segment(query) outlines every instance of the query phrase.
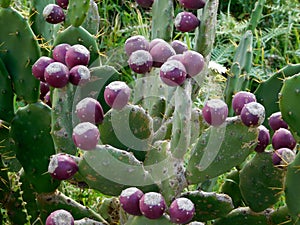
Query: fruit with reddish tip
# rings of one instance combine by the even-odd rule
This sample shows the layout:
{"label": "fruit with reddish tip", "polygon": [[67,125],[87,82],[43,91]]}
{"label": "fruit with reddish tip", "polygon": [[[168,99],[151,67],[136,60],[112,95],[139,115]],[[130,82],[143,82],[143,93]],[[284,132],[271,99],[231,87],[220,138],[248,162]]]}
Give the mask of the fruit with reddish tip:
{"label": "fruit with reddish tip", "polygon": [[45,78],[44,75],[46,67],[50,64],[54,62],[54,60],[52,58],[44,56],[42,56],[33,64],[32,69],[32,73],[34,76],[34,77],[43,82],[45,82]]}
{"label": "fruit with reddish tip", "polygon": [[125,41],[125,51],[127,55],[128,56],[129,56],[134,52],[138,50],[142,50],[149,51],[149,42],[144,36],[140,35],[136,35],[129,38]]}
{"label": "fruit with reddish tip", "polygon": [[239,91],[233,96],[232,103],[232,107],[236,115],[240,115],[243,107],[244,107],[245,104],[252,102],[256,102],[256,98],[254,94],[250,92],[243,91]]}
{"label": "fruit with reddish tip", "polygon": [[275,150],[281,148],[285,148],[294,149],[294,148],[296,145],[296,141],[293,136],[291,132],[287,129],[283,128],[279,128],[279,129],[275,131],[272,137],[272,145]]}
{"label": "fruit with reddish tip", "polygon": [[282,148],[275,150],[272,155],[272,159],[273,165],[281,167],[284,167],[291,163],[294,160],[296,155],[295,152],[288,148]]}
{"label": "fruit with reddish tip", "polygon": [[245,104],[241,112],[240,116],[243,123],[245,125],[249,127],[257,127],[262,124],[265,118],[265,109],[263,105],[257,102],[251,102],[246,104]]}
{"label": "fruit with reddish tip", "polygon": [[269,131],[265,126],[261,125],[259,126],[258,127],[259,132],[258,137],[258,142],[255,148],[255,151],[258,152],[264,152],[264,151],[269,144],[270,142],[270,136]]}
{"label": "fruit with reddish tip", "polygon": [[129,187],[131,188],[124,189],[121,193],[119,198],[120,204],[124,211],[132,215],[142,215],[142,214],[139,207],[139,202],[142,197],[144,194],[141,190],[135,187]]}
{"label": "fruit with reddish tip", "polygon": [[171,204],[169,208],[169,211],[170,221],[177,224],[183,224],[187,223],[191,221],[195,213],[195,208],[194,204],[191,200],[181,197],[183,198],[178,198],[174,200]]}
{"label": "fruit with reddish tip", "polygon": [[170,86],[178,86],[183,84],[186,79],[186,70],[184,66],[180,61],[176,60],[168,60],[161,66],[160,71],[160,77],[162,81],[166,84]]}
{"label": "fruit with reddish tip", "polygon": [[63,8],[56,4],[48,4],[43,10],[43,16],[45,20],[49,23],[53,24],[57,24],[62,22],[65,21],[65,14]]}
{"label": "fruit with reddish tip", "polygon": [[226,103],[223,100],[219,99],[212,99],[207,101],[202,109],[202,115],[204,120],[210,125],[214,126],[218,126],[222,125],[225,121],[228,115],[228,107]]}
{"label": "fruit with reddish tip", "polygon": [[175,50],[174,50],[170,44],[164,41],[157,39],[157,43],[153,45],[153,46],[150,51],[150,53],[153,59],[153,67],[160,67],[172,56],[176,54]]}
{"label": "fruit with reddish tip", "polygon": [[45,96],[50,90],[49,86],[46,82],[42,82],[41,80],[40,85],[40,100],[44,101],[43,100]]}
{"label": "fruit with reddish tip", "polygon": [[45,225],[74,225],[74,219],[71,213],[65,210],[61,209],[54,211],[47,217]]}
{"label": "fruit with reddish tip", "polygon": [[66,43],[61,43],[63,44],[59,44],[53,48],[52,55],[52,57],[55,61],[60,62],[64,64],[66,64],[65,60],[66,54],[66,53],[71,46],[72,45],[70,45]]}
{"label": "fruit with reddish tip", "polygon": [[89,122],[94,124],[98,124],[102,123],[104,117],[104,113],[101,105],[97,100],[90,97],[86,97],[77,103],[76,107],[75,112],[77,116],[81,122]]}
{"label": "fruit with reddish tip", "polygon": [[151,7],[153,4],[154,0],[136,0],[136,3],[143,8],[147,8],[146,9]]}
{"label": "fruit with reddish tip", "polygon": [[193,13],[184,11],[184,12],[179,12],[175,18],[175,19],[174,23],[177,30],[183,32],[189,32],[193,31],[200,25],[200,21]]}
{"label": "fruit with reddish tip", "polygon": [[157,219],[161,217],[164,213],[166,209],[166,203],[163,196],[159,193],[153,192],[147,192],[149,193],[145,193],[141,198],[139,202],[139,207],[142,214],[149,219]]}
{"label": "fruit with reddish tip", "polygon": [[54,63],[50,63],[46,68],[44,73],[45,81],[51,86],[55,88],[61,88],[65,87],[68,83],[69,79],[69,70],[67,66],[59,62],[52,62]]}
{"label": "fruit with reddish tip", "polygon": [[204,67],[204,58],[201,54],[197,52],[192,50],[189,50],[184,52],[182,58],[182,62],[186,69],[186,71],[189,77],[193,77],[197,75],[201,72]]}
{"label": "fruit with reddish tip", "polygon": [[268,120],[268,122],[273,131],[275,131],[279,129],[279,128],[283,128],[288,129],[288,125],[282,118],[281,112],[279,111],[280,112],[276,112],[272,114],[271,114]]}
{"label": "fruit with reddish tip", "polygon": [[60,6],[61,8],[66,9],[67,9],[69,2],[69,0],[56,0],[56,4]]}
{"label": "fruit with reddish tip", "polygon": [[74,127],[72,137],[74,142],[77,147],[83,150],[91,150],[95,149],[96,145],[97,145],[100,138],[100,133],[97,127],[93,124],[89,122],[84,122],[80,123]]}
{"label": "fruit with reddish tip", "polygon": [[73,45],[68,49],[66,53],[65,58],[66,65],[70,68],[71,68],[77,65],[83,65],[87,66],[89,64],[90,58],[90,53],[88,49],[83,45],[79,44],[74,44],[76,45]]}
{"label": "fruit with reddish tip", "polygon": [[205,0],[179,0],[180,5],[187,9],[194,9],[192,10],[200,9],[204,7],[206,2]]}
{"label": "fruit with reddish tip", "polygon": [[70,83],[71,83],[76,86],[81,85],[83,85],[87,83],[90,79],[91,75],[90,76],[90,71],[86,66],[82,65],[79,65],[75,66],[70,69],[69,78]]}
{"label": "fruit with reddish tip", "polygon": [[105,101],[111,108],[115,109],[120,110],[125,106],[126,106],[129,101],[129,99],[131,94],[131,90],[128,85],[124,82],[120,81],[114,81],[105,87],[104,93],[104,97]]}
{"label": "fruit with reddish tip", "polygon": [[58,153],[60,154],[52,155],[50,158],[50,162],[48,167],[48,171],[51,176],[55,179],[62,180],[66,180],[71,178],[78,170],[78,166],[75,160],[71,157],[66,154],[62,153]]}
{"label": "fruit with reddish tip", "polygon": [[178,40],[175,40],[171,42],[171,45],[174,50],[175,50],[176,54],[182,54],[186,51],[188,50],[188,46],[183,42]]}
{"label": "fruit with reddish tip", "polygon": [[153,63],[153,60],[151,55],[148,51],[142,50],[137,50],[130,55],[128,62],[130,68],[135,72],[140,74],[144,74],[150,71],[152,67]]}

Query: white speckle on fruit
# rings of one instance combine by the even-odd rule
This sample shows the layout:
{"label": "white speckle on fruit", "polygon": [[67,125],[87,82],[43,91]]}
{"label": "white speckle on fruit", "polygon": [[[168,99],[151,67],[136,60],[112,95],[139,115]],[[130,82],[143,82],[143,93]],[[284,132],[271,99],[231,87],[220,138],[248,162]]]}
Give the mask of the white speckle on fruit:
{"label": "white speckle on fruit", "polygon": [[144,195],[144,202],[146,205],[153,206],[158,206],[160,205],[162,200],[163,200],[161,194],[153,192],[149,192]]}
{"label": "white speckle on fruit", "polygon": [[122,191],[121,194],[122,197],[128,197],[128,198],[139,190],[140,189],[138,189],[135,187],[131,187],[129,188],[128,188]]}
{"label": "white speckle on fruit", "polygon": [[194,210],[194,205],[192,201],[186,198],[179,198],[175,201],[177,201],[178,208],[181,210],[190,211]]}
{"label": "white speckle on fruit", "polygon": [[[74,133],[78,135],[83,135],[90,130],[97,130],[97,127],[93,124],[89,122],[82,122],[84,123],[79,123],[74,129]],[[86,138],[86,135],[85,136]]]}
{"label": "white speckle on fruit", "polygon": [[145,64],[150,61],[152,61],[152,57],[149,52],[148,52],[144,50],[138,50],[134,52],[133,52],[130,57],[130,63],[133,64],[140,66]]}
{"label": "white speckle on fruit", "polygon": [[50,64],[46,67],[45,71],[49,74],[53,74],[64,71],[63,65],[61,63],[57,62],[54,62]]}
{"label": "white speckle on fruit", "polygon": [[72,218],[71,214],[69,214],[63,211],[60,211],[58,212],[54,215],[53,220],[54,224],[72,224],[73,220],[73,216]]}
{"label": "white speckle on fruit", "polygon": [[208,101],[207,102],[207,106],[210,108],[215,110],[220,109],[227,107],[226,103],[220,99],[212,99]]}
{"label": "white speckle on fruit", "polygon": [[53,172],[54,174],[54,172],[58,166],[58,155],[53,155],[52,157],[51,155],[51,159],[48,167],[48,172],[52,174]]}

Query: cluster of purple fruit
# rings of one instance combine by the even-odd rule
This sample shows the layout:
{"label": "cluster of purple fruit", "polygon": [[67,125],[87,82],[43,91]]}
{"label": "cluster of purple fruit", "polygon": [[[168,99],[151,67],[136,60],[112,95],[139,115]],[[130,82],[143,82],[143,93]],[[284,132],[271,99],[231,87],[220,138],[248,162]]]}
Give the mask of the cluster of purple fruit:
{"label": "cluster of purple fruit", "polygon": [[131,37],[126,40],[125,45],[125,52],[129,58],[128,63],[131,70],[139,74],[144,74],[151,71],[152,67],[160,68],[160,77],[162,81],[166,84],[170,86],[178,86],[182,85],[187,78],[196,76],[201,72],[204,66],[204,60],[203,56],[199,53],[193,50],[189,50],[186,44],[180,41],[176,40],[172,41],[170,44],[162,39],[156,38],[149,42],[145,37],[140,35],[136,35]]}
{"label": "cluster of purple fruit", "polygon": [[[144,194],[141,190],[135,187],[131,187],[122,191],[119,198],[121,206],[126,213],[133,215],[138,216],[142,215],[149,219],[157,219],[164,215],[167,209],[167,206],[163,196],[159,193],[155,192],[149,192]],[[187,223],[192,220],[195,212],[195,207],[192,201],[186,198],[176,198],[170,205],[168,212],[169,217],[171,222],[178,224],[183,224]]]}
{"label": "cluster of purple fruit", "polygon": [[54,211],[47,217],[45,225],[74,225],[74,219],[71,213],[63,209],[59,209]]}
{"label": "cluster of purple fruit", "polygon": [[57,24],[65,21],[66,16],[64,10],[66,10],[68,6],[69,2],[69,0],[56,0],[56,4],[49,4],[44,8],[43,12],[43,16],[45,20],[49,23],[53,24]]}

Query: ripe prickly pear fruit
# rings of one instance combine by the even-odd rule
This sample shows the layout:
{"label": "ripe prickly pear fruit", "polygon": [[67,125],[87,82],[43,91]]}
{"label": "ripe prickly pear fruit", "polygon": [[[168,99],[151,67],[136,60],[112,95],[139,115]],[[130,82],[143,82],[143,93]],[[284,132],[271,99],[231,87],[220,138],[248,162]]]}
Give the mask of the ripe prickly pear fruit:
{"label": "ripe prickly pear fruit", "polygon": [[149,44],[149,51],[151,51],[151,50],[156,44],[161,43],[167,43],[168,44],[166,41],[160,38],[156,38],[152,40],[151,41]]}
{"label": "ripe prickly pear fruit", "polygon": [[174,55],[170,57],[169,57],[167,61],[170,60],[176,60],[181,62],[182,64],[183,62],[182,63],[183,58],[183,54],[177,54],[175,55]]}
{"label": "ripe prickly pear fruit", "polygon": [[77,103],[76,107],[75,112],[77,116],[81,122],[89,122],[93,124],[98,124],[102,123],[104,117],[104,113],[101,105],[97,100],[90,97],[86,97]]}
{"label": "ripe prickly pear fruit", "polygon": [[43,102],[46,104],[51,108],[52,106],[51,97],[51,93],[49,90],[44,97]]}
{"label": "ripe prickly pear fruit", "polygon": [[144,194],[141,190],[135,187],[129,187],[131,188],[124,189],[121,193],[119,198],[120,204],[124,211],[132,215],[142,215],[142,214],[139,207],[139,202],[141,198]]}
{"label": "ripe prickly pear fruit", "polygon": [[274,112],[276,113],[271,114],[268,120],[268,122],[271,128],[275,131],[279,129],[279,128],[283,128],[288,129],[288,125],[282,118],[282,116],[280,110],[279,112]]}
{"label": "ripe prickly pear fruit", "polygon": [[187,9],[194,9],[194,10],[203,8],[205,5],[206,1],[204,0],[179,0],[180,5]]}
{"label": "ripe prickly pear fruit", "polygon": [[46,67],[50,64],[54,62],[54,60],[52,58],[44,56],[42,56],[33,64],[32,69],[32,74],[39,80],[43,82],[45,82],[44,74],[45,70]]}
{"label": "ripe prickly pear fruit", "polygon": [[153,60],[151,55],[148,51],[142,50],[136,50],[138,51],[134,51],[130,56],[128,62],[130,68],[135,72],[140,74],[144,74],[150,71],[152,67],[153,63]]}
{"label": "ripe prickly pear fruit", "polygon": [[240,115],[242,120],[243,124],[249,127],[256,127],[262,124],[265,118],[265,110],[264,106],[257,102],[251,102],[246,104],[245,104],[242,110]]}
{"label": "ripe prickly pear fruit", "polygon": [[105,87],[104,93],[104,97],[105,101],[110,107],[114,109],[121,110],[129,101],[130,96],[131,94],[131,90],[128,85],[124,82],[120,81],[113,81]]}
{"label": "ripe prickly pear fruit", "polygon": [[194,30],[200,25],[200,21],[193,13],[184,11],[184,12],[179,12],[175,18],[175,19],[174,23],[177,30],[183,32],[190,32]]}
{"label": "ripe prickly pear fruit", "polygon": [[178,86],[182,84],[183,84],[186,79],[186,70],[184,66],[180,61],[176,60],[168,60],[161,66],[160,71],[160,77],[162,81],[166,84],[170,86]]}
{"label": "ripe prickly pear fruit", "polygon": [[46,68],[44,73],[45,81],[51,86],[55,88],[61,88],[67,85],[67,84],[69,80],[69,70],[67,66],[59,62],[52,62],[54,63],[50,63]]}
{"label": "ripe prickly pear fruit", "polygon": [[232,107],[236,115],[240,115],[241,111],[245,104],[252,102],[256,102],[256,98],[254,94],[250,92],[243,91],[239,91],[233,96],[232,103]]}
{"label": "ripe prickly pear fruit", "polygon": [[195,212],[195,208],[194,204],[191,200],[181,197],[183,198],[178,198],[174,200],[171,204],[169,208],[169,211],[170,221],[177,224],[183,224],[187,223],[191,221],[193,217]]}
{"label": "ripe prickly pear fruit", "polygon": [[71,213],[65,210],[62,209],[54,211],[47,217],[45,225],[74,225],[74,219]]}
{"label": "ripe prickly pear fruit", "polygon": [[43,16],[47,22],[53,24],[57,24],[62,22],[65,21],[65,14],[63,10],[59,5],[53,4],[48,4],[43,10]]}
{"label": "ripe prickly pear fruit", "polygon": [[160,193],[152,192],[147,192],[149,193],[145,193],[141,198],[139,202],[139,207],[142,214],[149,219],[157,219],[161,217],[164,213],[166,209],[166,203],[163,197]]}
{"label": "ripe prickly pear fruit", "polygon": [[222,125],[225,121],[228,115],[228,107],[226,103],[223,100],[219,99],[212,99],[207,101],[202,109],[202,115],[204,120],[210,125],[214,126],[218,126]]}
{"label": "ripe prickly pear fruit", "polygon": [[80,85],[84,85],[85,84],[89,81],[91,76],[90,73],[89,69],[86,66],[82,65],[79,65],[75,66],[70,69],[69,78],[70,83],[71,83],[76,86]]}
{"label": "ripe prickly pear fruit", "polygon": [[296,145],[296,141],[293,136],[291,132],[287,129],[283,128],[279,128],[279,129],[275,131],[272,137],[272,145],[275,150],[282,148],[285,148],[294,149],[294,148]]}
{"label": "ripe prickly pear fruit", "polygon": [[43,100],[45,96],[50,90],[49,85],[45,82],[40,81],[40,100]]}
{"label": "ripe prickly pear fruit", "polygon": [[151,48],[150,53],[152,55],[153,61],[153,67],[161,67],[168,59],[170,57],[176,54],[175,50],[173,49],[171,45],[164,41],[160,41],[158,38],[155,45],[155,43],[153,43],[153,47]]}
{"label": "ripe prickly pear fruit", "polygon": [[142,50],[149,51],[149,42],[144,36],[140,35],[136,35],[129,38],[125,41],[125,51],[127,55],[128,56],[129,56],[134,52],[138,50]]}
{"label": "ripe prickly pear fruit", "polygon": [[255,146],[255,151],[258,152],[264,152],[264,151],[270,142],[270,136],[269,131],[265,126],[261,125],[258,128],[259,132],[258,137],[258,143],[256,147]]}
{"label": "ripe prickly pear fruit", "polygon": [[147,8],[146,9],[151,7],[153,4],[154,0],[136,0],[136,3],[143,8]]}
{"label": "ripe prickly pear fruit", "polygon": [[69,2],[69,0],[56,0],[56,4],[60,6],[61,8],[66,9],[67,9]]}
{"label": "ripe prickly pear fruit", "polygon": [[77,65],[82,65],[87,66],[90,60],[90,53],[88,49],[84,46],[80,44],[75,44],[68,49],[66,53],[65,58],[66,65],[70,68],[71,68]]}
{"label": "ripe prickly pear fruit", "polygon": [[98,128],[93,124],[89,122],[82,122],[74,127],[72,137],[74,142],[77,147],[83,150],[91,150],[95,149],[95,148],[98,143],[100,136],[100,134]]}
{"label": "ripe prickly pear fruit", "polygon": [[199,74],[202,70],[204,66],[204,58],[201,54],[197,52],[192,50],[189,50],[184,52],[182,58],[182,62],[186,69],[187,73],[189,77],[193,77]]}
{"label": "ripe prickly pear fruit", "polygon": [[60,62],[64,64],[66,64],[65,59],[66,54],[67,50],[72,46],[66,43],[61,43],[63,44],[60,44],[54,47],[52,53],[52,57],[55,61]]}
{"label": "ripe prickly pear fruit", "polygon": [[50,157],[50,162],[48,167],[48,171],[53,178],[55,179],[62,180],[66,180],[72,177],[78,170],[78,166],[75,160],[71,157],[65,154],[61,153],[57,154]]}
{"label": "ripe prickly pear fruit", "polygon": [[274,151],[272,157],[273,165],[281,167],[284,167],[291,163],[295,158],[296,156],[295,152],[288,148],[281,148]]}
{"label": "ripe prickly pear fruit", "polygon": [[186,51],[188,50],[188,46],[183,42],[178,40],[175,40],[171,42],[171,45],[174,50],[175,50],[176,54],[182,54]]}

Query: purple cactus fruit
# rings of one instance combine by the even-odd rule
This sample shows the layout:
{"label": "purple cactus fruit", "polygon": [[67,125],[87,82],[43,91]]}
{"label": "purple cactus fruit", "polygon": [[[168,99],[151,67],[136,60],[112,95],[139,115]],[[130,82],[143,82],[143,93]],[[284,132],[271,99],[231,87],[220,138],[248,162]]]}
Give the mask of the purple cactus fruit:
{"label": "purple cactus fruit", "polygon": [[275,131],[279,129],[279,128],[283,128],[288,129],[288,125],[282,118],[281,112],[279,111],[280,112],[276,112],[272,114],[271,114],[268,120],[268,122],[273,131]]}
{"label": "purple cactus fruit", "polygon": [[197,52],[192,50],[188,50],[183,53],[182,62],[186,69],[188,76],[193,77],[199,74],[202,70],[204,66],[204,58],[201,54]]}
{"label": "purple cactus fruit", "polygon": [[142,50],[149,51],[149,42],[144,36],[140,35],[136,35],[129,38],[125,41],[125,51],[127,55],[128,56],[129,56],[134,52],[138,50]]}
{"label": "purple cactus fruit", "polygon": [[243,107],[244,107],[245,104],[252,102],[256,102],[256,98],[254,94],[250,92],[243,91],[239,91],[233,96],[232,103],[232,107],[236,115],[240,115]]}
{"label": "purple cactus fruit", "polygon": [[129,99],[131,94],[131,90],[128,85],[124,82],[120,81],[113,81],[105,87],[104,93],[104,97],[105,101],[110,107],[115,109],[120,110],[129,102]]}
{"label": "purple cactus fruit", "polygon": [[264,151],[270,142],[270,136],[269,131],[265,126],[261,125],[259,126],[258,127],[259,132],[258,137],[258,142],[255,148],[255,151],[258,152],[264,152]]}
{"label": "purple cactus fruit", "polygon": [[98,124],[102,123],[104,117],[104,113],[101,105],[97,100],[90,97],[86,97],[77,103],[76,107],[75,112],[77,116],[81,122],[89,122],[94,124]]}
{"label": "purple cactus fruit", "polygon": [[204,120],[210,125],[214,126],[218,126],[222,125],[225,121],[228,115],[228,107],[226,103],[223,100],[219,99],[212,99],[207,101],[202,109],[202,115]]}
{"label": "purple cactus fruit", "polygon": [[139,207],[142,214],[149,219],[157,219],[161,217],[164,213],[166,209],[166,203],[163,197],[160,193],[152,192],[147,192],[149,193],[145,193],[141,198],[139,202]]}
{"label": "purple cactus fruit", "polygon": [[61,88],[67,85],[67,84],[69,80],[69,70],[66,65],[63,64],[59,62],[53,62],[46,67],[44,75],[45,79],[46,82],[51,86],[55,88]]}
{"label": "purple cactus fruit", "polygon": [[55,179],[62,180],[66,180],[72,177],[78,170],[78,166],[75,160],[71,157],[66,154],[60,153],[59,154],[53,155],[50,158],[50,162],[48,167],[48,171],[53,178]]}
{"label": "purple cactus fruit", "polygon": [[66,64],[65,59],[66,53],[71,46],[72,45],[70,45],[66,43],[61,43],[63,44],[60,44],[54,47],[52,53],[52,57],[55,61],[60,62],[64,64]]}
{"label": "purple cactus fruit", "polygon": [[296,155],[295,152],[288,148],[281,148],[279,149],[278,149],[273,152],[272,159],[273,165],[280,167],[283,167],[288,165],[289,164],[294,160]]}
{"label": "purple cactus fruit", "polygon": [[151,7],[153,4],[154,0],[136,0],[136,3],[143,8],[147,8],[146,9]]}
{"label": "purple cactus fruit", "polygon": [[140,74],[144,74],[150,71],[152,67],[153,63],[153,60],[151,55],[148,51],[142,50],[137,50],[130,55],[128,62],[130,68],[135,72]]}
{"label": "purple cactus fruit", "polygon": [[245,104],[242,110],[240,115],[241,117],[241,119],[244,124],[245,125],[249,127],[257,127],[262,124],[265,118],[265,109],[263,105],[257,102],[251,102],[246,104]]}
{"label": "purple cactus fruit", "polygon": [[65,58],[66,65],[70,68],[71,68],[77,65],[82,65],[87,66],[90,60],[90,53],[88,49],[83,45],[79,44],[74,44],[76,45],[73,45],[68,49],[66,53]]}
{"label": "purple cactus fruit", "polygon": [[56,4],[60,6],[61,8],[66,9],[67,9],[69,2],[69,0],[56,0]]}
{"label": "purple cactus fruit", "polygon": [[119,198],[120,204],[124,211],[132,215],[142,215],[142,214],[139,207],[139,202],[141,198],[144,194],[142,191],[135,187],[131,187],[122,191]]}
{"label": "purple cactus fruit", "polygon": [[43,16],[47,22],[53,24],[57,24],[62,22],[65,21],[65,14],[63,10],[59,5],[55,4],[48,4],[43,10]]}
{"label": "purple cactus fruit", "polygon": [[47,217],[45,225],[74,225],[74,219],[71,213],[65,210],[61,209],[54,211]]}
{"label": "purple cactus fruit", "polygon": [[187,9],[191,9],[193,10],[200,9],[204,7],[206,2],[205,0],[179,0],[180,5]]}
{"label": "purple cactus fruit", "polygon": [[176,54],[175,50],[173,49],[171,45],[164,41],[156,41],[159,43],[157,43],[151,48],[150,53],[152,55],[153,61],[153,67],[161,67],[168,59],[170,57]]}
{"label": "purple cactus fruit", "polygon": [[296,145],[296,141],[293,136],[291,132],[287,129],[283,128],[279,128],[279,129],[275,131],[272,137],[272,145],[275,150],[282,148],[285,148],[294,149],[294,148]]}
{"label": "purple cactus fruit", "polygon": [[184,11],[184,12],[179,12],[175,18],[175,19],[174,23],[177,30],[183,32],[190,32],[194,30],[200,25],[200,21],[193,13]]}
{"label": "purple cactus fruit", "polygon": [[45,96],[50,90],[49,85],[45,82],[40,81],[40,100],[43,100]]}
{"label": "purple cactus fruit", "polygon": [[160,77],[162,81],[166,84],[170,86],[178,86],[183,84],[186,79],[186,70],[184,66],[180,61],[176,60],[168,60],[161,66],[160,71]]}
{"label": "purple cactus fruit", "polygon": [[191,200],[181,197],[183,198],[178,198],[174,200],[171,204],[169,208],[169,211],[170,221],[177,224],[183,224],[187,223],[191,221],[195,213],[195,208],[194,204]]}
{"label": "purple cactus fruit", "polygon": [[156,44],[161,43],[167,43],[168,44],[166,41],[160,38],[156,38],[152,40],[151,41],[149,44],[149,51],[151,51],[151,50]]}
{"label": "purple cactus fruit", "polygon": [[93,124],[89,122],[84,122],[80,123],[74,127],[72,137],[74,142],[76,146],[83,150],[91,150],[95,149],[95,148],[98,143],[100,136],[100,134],[98,128]]}
{"label": "purple cactus fruit", "polygon": [[79,65],[75,66],[70,69],[69,78],[70,83],[71,83],[76,86],[81,85],[83,85],[87,83],[90,79],[91,75],[90,76],[90,71],[86,66],[82,65]]}
{"label": "purple cactus fruit", "polygon": [[175,40],[171,42],[171,45],[174,50],[175,50],[176,54],[182,54],[186,51],[188,50],[188,46],[183,42],[178,40]]}
{"label": "purple cactus fruit", "polygon": [[50,58],[51,57],[42,56],[33,64],[32,69],[32,74],[39,80],[43,82],[45,82],[44,74],[45,70],[45,69],[49,64],[54,62],[54,59]]}
{"label": "purple cactus fruit", "polygon": [[51,109],[52,105],[51,98],[51,93],[49,90],[46,95],[44,97],[43,102],[49,106]]}
{"label": "purple cactus fruit", "polygon": [[170,57],[169,57],[167,61],[170,60],[176,60],[181,62],[182,64],[183,62],[182,63],[183,58],[183,54],[177,54],[175,55],[174,55]]}

